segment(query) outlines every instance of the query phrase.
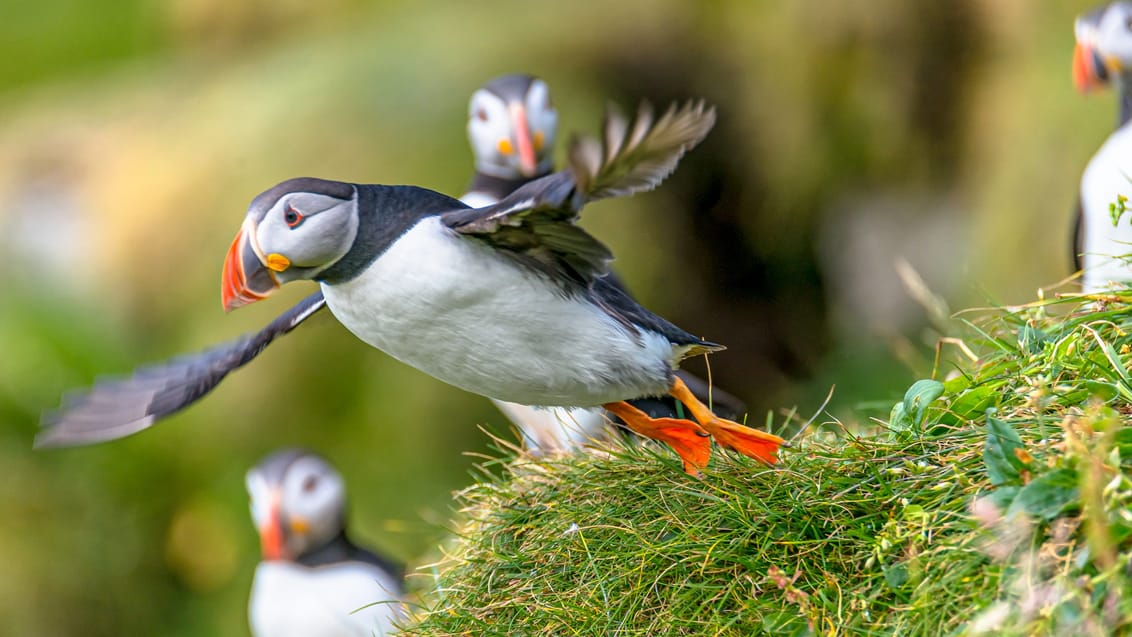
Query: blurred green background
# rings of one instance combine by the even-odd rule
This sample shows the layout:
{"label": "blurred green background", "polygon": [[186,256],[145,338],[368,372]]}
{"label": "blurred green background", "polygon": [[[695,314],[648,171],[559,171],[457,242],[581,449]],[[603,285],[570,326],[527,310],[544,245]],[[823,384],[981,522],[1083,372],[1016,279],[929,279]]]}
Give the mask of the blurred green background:
{"label": "blurred green background", "polygon": [[1092,2],[1037,3],[1026,0],[711,2],[578,0],[554,4],[260,0],[16,0],[6,3],[0,23],[0,491],[0,627],[9,635],[246,635],[245,602],[258,550],[246,509],[243,472],[266,453],[282,445],[309,445],[333,459],[350,482],[354,535],[410,564],[420,563],[440,543],[453,512],[452,491],[472,481],[470,466],[489,444],[478,424],[508,436],[509,428],[486,400],[443,385],[359,343],[327,315],[280,342],[195,407],[140,435],[103,446],[44,452],[30,450],[39,418],[66,390],[256,329],[312,288],[297,285],[274,299],[224,316],[218,299],[221,261],[253,195],[287,177],[313,175],[351,181],[418,184],[459,195],[472,172],[464,131],[467,98],[485,80],[506,72],[532,72],[550,82],[563,130],[595,130],[607,99],[623,104],[703,96],[720,107],[717,129],[659,192],[590,207],[583,223],[618,253],[617,268],[646,304],[694,332],[732,347],[711,361],[715,381],[750,402],[754,422],[795,405],[808,416],[836,383],[831,411],[849,421],[867,421],[870,401],[897,399],[910,380],[930,370],[933,335],[926,311],[906,293],[893,264],[904,258],[952,306],[1024,302],[1069,273],[1070,212],[1081,170],[1115,121],[1115,96],[1078,97],[1071,87],[1072,17]]}

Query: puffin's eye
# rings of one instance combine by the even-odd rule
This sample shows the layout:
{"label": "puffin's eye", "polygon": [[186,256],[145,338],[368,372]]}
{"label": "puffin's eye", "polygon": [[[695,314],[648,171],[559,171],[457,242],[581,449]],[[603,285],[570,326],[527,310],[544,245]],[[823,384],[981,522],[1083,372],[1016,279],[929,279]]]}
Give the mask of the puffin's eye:
{"label": "puffin's eye", "polygon": [[487,113],[485,109],[480,108],[476,110],[475,116],[481,121],[487,121],[488,117]]}
{"label": "puffin's eye", "polygon": [[304,215],[292,206],[289,206],[284,213],[283,218],[287,226],[291,228],[294,228],[300,225],[305,218]]}
{"label": "puffin's eye", "polygon": [[305,478],[301,486],[302,491],[305,493],[310,493],[314,491],[317,487],[319,482],[317,476],[311,475]]}
{"label": "puffin's eye", "polygon": [[1126,30],[1131,31],[1132,31],[1132,16],[1130,16],[1125,19],[1125,26]]}

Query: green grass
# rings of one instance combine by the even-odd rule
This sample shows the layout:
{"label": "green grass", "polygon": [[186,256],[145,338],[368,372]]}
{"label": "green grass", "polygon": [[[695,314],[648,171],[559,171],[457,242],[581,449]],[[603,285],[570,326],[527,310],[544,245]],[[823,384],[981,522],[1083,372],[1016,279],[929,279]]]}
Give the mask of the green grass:
{"label": "green grass", "polygon": [[835,422],[802,434],[775,469],[718,452],[703,480],[686,477],[668,451],[619,445],[608,453],[541,461],[489,461],[485,468],[496,473],[461,493],[463,521],[441,560],[425,571],[430,582],[411,634],[606,635],[789,635],[1118,634],[1132,627],[1128,548],[1132,542],[1132,429],[1124,427],[1132,400],[1132,292],[1099,298],[1051,300],[1019,308],[972,312],[957,320],[959,332],[946,341],[937,379],[918,380],[894,407],[890,418],[867,433],[851,433]]}

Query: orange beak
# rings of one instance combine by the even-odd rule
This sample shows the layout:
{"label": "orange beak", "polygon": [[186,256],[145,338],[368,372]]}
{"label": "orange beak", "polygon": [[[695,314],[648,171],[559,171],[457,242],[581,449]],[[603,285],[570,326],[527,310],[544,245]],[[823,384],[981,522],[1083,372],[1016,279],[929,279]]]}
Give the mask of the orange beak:
{"label": "orange beak", "polygon": [[1091,45],[1078,41],[1074,49],[1072,70],[1074,83],[1077,90],[1083,93],[1099,88],[1108,82],[1108,74],[1103,61],[1099,57]]}
{"label": "orange beak", "polygon": [[279,495],[276,491],[272,496],[272,502],[270,506],[268,518],[264,526],[259,528],[262,556],[265,561],[285,559],[285,545],[281,515],[280,514]]}
{"label": "orange beak", "polygon": [[520,173],[526,177],[534,177],[537,170],[537,161],[524,105],[517,103],[512,103],[509,108],[516,137],[516,150],[518,154]]}
{"label": "orange beak", "polygon": [[234,239],[226,256],[222,274],[222,304],[226,312],[262,300],[278,289],[280,285],[273,272],[263,264],[251,243],[248,231],[249,224],[245,223]]}

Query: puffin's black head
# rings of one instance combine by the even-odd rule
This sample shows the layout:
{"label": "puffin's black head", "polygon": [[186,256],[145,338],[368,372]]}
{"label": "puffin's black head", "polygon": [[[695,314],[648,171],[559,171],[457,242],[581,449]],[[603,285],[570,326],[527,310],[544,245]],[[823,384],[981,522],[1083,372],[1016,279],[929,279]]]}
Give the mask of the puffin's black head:
{"label": "puffin's black head", "polygon": [[514,74],[494,78],[474,93],[469,104],[468,137],[473,150],[477,170],[488,175],[509,179],[532,178],[550,171],[553,161],[552,154],[557,127],[557,116],[550,99],[549,90],[544,81],[529,75]]}
{"label": "puffin's black head", "polygon": [[250,497],[251,514],[260,536],[263,557],[267,560],[293,560],[328,543],[343,532],[345,497],[345,486],[342,477],[325,459],[309,451],[298,449],[288,449],[270,455],[249,471],[246,477],[246,487]]}
{"label": "puffin's black head", "polygon": [[1076,42],[1073,60],[1073,76],[1075,84],[1079,91],[1084,92],[1108,84],[1114,77],[1122,77],[1132,71],[1132,2],[1118,1],[1097,8],[1078,17],[1075,22],[1075,36]]}
{"label": "puffin's black head", "polygon": [[226,311],[266,298],[285,282],[302,279],[311,279],[343,257],[350,250],[358,231],[359,221],[357,188],[351,184],[312,178],[296,178],[281,183],[257,196],[251,203],[246,219],[228,251],[222,277],[222,302]]}

